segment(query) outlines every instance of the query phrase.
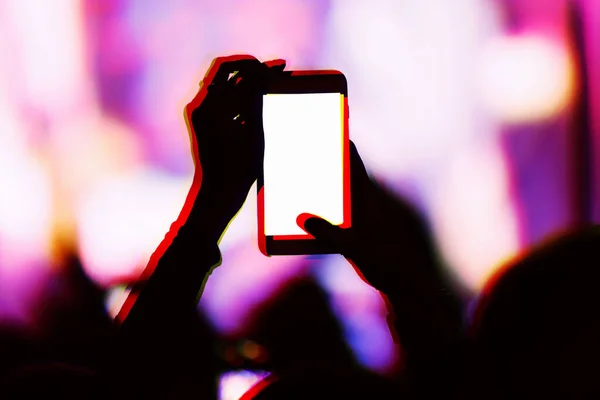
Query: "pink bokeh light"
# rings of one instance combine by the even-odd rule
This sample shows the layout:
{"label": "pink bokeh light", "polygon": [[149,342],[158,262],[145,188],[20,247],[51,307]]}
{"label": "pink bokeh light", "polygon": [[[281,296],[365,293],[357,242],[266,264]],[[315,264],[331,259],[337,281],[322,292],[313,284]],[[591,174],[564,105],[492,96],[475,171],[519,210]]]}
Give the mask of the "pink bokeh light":
{"label": "pink bokeh light", "polygon": [[[88,273],[101,284],[139,272],[178,214],[190,182],[193,165],[182,110],[193,96],[212,58],[229,53],[252,53],[262,60],[285,58],[289,69],[310,67],[342,69],[349,81],[350,133],[368,167],[401,194],[408,192],[401,182],[410,181],[434,228],[446,262],[467,286],[476,291],[489,273],[523,246],[519,233],[528,222],[514,206],[527,195],[536,203],[535,195],[516,192],[510,163],[520,161],[526,171],[549,168],[526,163],[525,156],[500,151],[503,119],[482,105],[476,77],[480,60],[488,42],[528,31],[566,51],[566,0],[440,2],[373,0],[290,1],[260,0],[217,2],[140,0],[81,1],[7,0],[0,3],[0,196],[0,314],[25,319],[58,260],[57,242],[77,243]],[[220,332],[233,333],[252,317],[247,310],[269,298],[286,281],[307,272],[304,258],[261,256],[256,244],[255,190],[221,242],[224,262],[209,279],[201,306]],[[357,358],[372,369],[382,370],[393,361],[393,351],[381,324],[381,305],[367,287],[353,285],[342,267],[333,269],[330,277],[317,276],[335,300],[331,304],[346,328]],[[584,5],[592,66],[598,66],[598,35],[593,35],[600,13],[596,2],[578,2]],[[591,99],[599,98],[598,69],[591,67]],[[507,82],[533,81],[501,67]],[[492,56],[493,69],[515,61],[510,53],[500,62]],[[570,106],[568,100],[546,117],[555,118]],[[592,101],[594,127],[598,126],[598,101]],[[528,120],[534,125],[519,130],[525,135],[535,132],[536,119]],[[555,224],[563,223],[551,214],[542,218]],[[558,200],[542,199],[559,207],[565,208]],[[375,340],[383,347],[370,347]]]}

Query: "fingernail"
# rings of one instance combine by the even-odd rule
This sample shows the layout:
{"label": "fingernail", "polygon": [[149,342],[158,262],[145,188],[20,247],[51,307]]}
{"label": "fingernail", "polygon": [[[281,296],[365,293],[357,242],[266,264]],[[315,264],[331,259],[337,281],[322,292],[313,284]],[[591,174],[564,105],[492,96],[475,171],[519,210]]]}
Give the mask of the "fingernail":
{"label": "fingernail", "polygon": [[298,226],[305,230],[307,230],[305,228],[307,220],[312,219],[318,219],[318,217],[312,214],[308,213],[303,213],[298,216],[296,221]]}
{"label": "fingernail", "polygon": [[275,59],[277,60],[273,60],[265,62],[264,64],[270,68],[280,68],[282,71],[284,67],[285,69],[286,61],[282,59]]}

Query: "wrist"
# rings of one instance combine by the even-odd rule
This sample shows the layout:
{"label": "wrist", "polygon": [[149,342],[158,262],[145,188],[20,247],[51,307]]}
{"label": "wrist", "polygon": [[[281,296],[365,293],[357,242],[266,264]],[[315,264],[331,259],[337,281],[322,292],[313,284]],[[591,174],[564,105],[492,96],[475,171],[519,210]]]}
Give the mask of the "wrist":
{"label": "wrist", "polygon": [[237,211],[230,206],[226,196],[222,196],[218,192],[206,190],[201,188],[193,202],[192,207],[185,223],[186,227],[194,231],[196,236],[202,237],[208,241],[217,243],[231,220]]}

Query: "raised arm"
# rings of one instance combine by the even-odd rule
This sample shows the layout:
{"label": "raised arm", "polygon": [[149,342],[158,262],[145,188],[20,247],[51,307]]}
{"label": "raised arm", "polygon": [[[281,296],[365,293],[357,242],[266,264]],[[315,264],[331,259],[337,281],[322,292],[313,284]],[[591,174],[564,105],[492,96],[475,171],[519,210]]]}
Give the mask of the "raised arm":
{"label": "raised arm", "polygon": [[355,146],[351,143],[351,184],[352,228],[344,229],[331,225],[327,221],[305,215],[299,218],[299,224],[319,240],[326,241],[349,261],[363,280],[377,289],[384,295],[389,311],[388,321],[395,340],[399,340],[403,352],[404,372],[418,394],[426,397],[434,394],[435,390],[447,391],[452,382],[450,375],[459,371],[463,334],[461,302],[446,278],[438,262],[432,238],[424,221],[412,207],[396,198],[388,191],[370,179]]}
{"label": "raised arm", "polygon": [[[203,287],[212,269],[220,264],[222,258],[217,244],[230,222],[242,206],[250,189],[258,174],[264,150],[261,113],[262,103],[261,89],[266,79],[284,68],[284,62],[264,64],[249,55],[215,59],[207,74],[196,97],[185,109],[196,170],[194,180],[181,214],[153,255],[139,282],[133,289],[118,317],[120,324],[120,345],[127,359],[121,374],[126,381],[124,385],[144,397],[167,397],[175,389],[184,390],[182,397],[190,395],[200,398],[210,398],[216,395],[215,364],[210,336],[199,322],[196,309]],[[190,387],[184,382],[193,382]]]}

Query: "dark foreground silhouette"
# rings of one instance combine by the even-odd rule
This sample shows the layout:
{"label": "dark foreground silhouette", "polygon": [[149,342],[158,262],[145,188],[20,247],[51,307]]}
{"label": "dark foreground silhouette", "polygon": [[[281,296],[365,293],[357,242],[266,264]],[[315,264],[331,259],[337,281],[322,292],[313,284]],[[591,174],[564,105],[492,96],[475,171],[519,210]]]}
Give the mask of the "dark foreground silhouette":
{"label": "dark foreground silhouette", "polygon": [[600,318],[597,310],[600,305],[597,289],[600,273],[599,269],[600,227],[590,227],[553,240],[538,248],[500,273],[490,283],[482,295],[480,306],[473,323],[472,340],[472,358],[469,379],[464,386],[471,391],[471,397],[505,398],[597,398],[600,393],[596,378],[600,370],[596,361],[600,355]]}
{"label": "dark foreground silhouette", "polygon": [[[256,341],[262,342],[270,356],[265,364],[274,374],[246,394],[244,399],[370,398],[596,398],[599,390],[595,380],[600,369],[595,362],[600,354],[596,288],[600,230],[594,227],[545,244],[500,273],[485,289],[472,326],[464,327],[461,294],[442,269],[426,221],[415,210],[369,176],[355,146],[351,144],[351,176],[352,228],[341,229],[311,215],[298,216],[299,226],[347,258],[364,281],[379,290],[388,304],[390,332],[403,348],[398,376],[387,379],[362,370],[352,359],[333,316],[327,310],[324,294],[311,282],[298,282],[265,307],[252,332]],[[40,328],[33,332],[5,329],[0,341],[2,352],[0,398],[12,399],[44,395],[59,398],[188,398],[217,399],[217,377],[227,366],[215,354],[215,336],[196,308],[210,272],[222,262],[218,242],[240,208],[261,169],[264,146],[261,115],[262,91],[268,79],[275,79],[286,65],[281,61],[262,63],[247,55],[216,59],[186,113],[196,171],[190,193],[179,217],[151,259],[114,324],[103,309],[103,293],[87,279],[75,254],[69,258],[58,294],[36,317]]]}

